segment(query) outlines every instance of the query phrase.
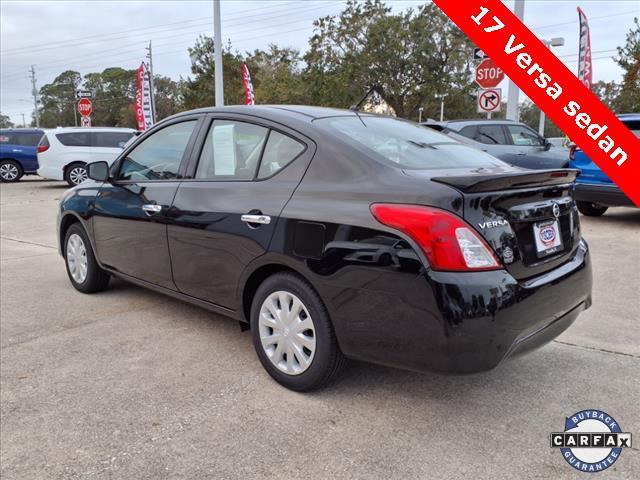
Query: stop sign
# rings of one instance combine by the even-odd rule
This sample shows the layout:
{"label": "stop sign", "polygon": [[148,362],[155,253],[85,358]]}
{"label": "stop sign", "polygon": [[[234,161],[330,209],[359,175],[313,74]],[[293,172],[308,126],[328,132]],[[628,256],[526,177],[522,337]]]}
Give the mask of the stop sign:
{"label": "stop sign", "polygon": [[78,102],[78,111],[83,117],[86,116],[90,116],[92,112],[92,103],[90,99],[86,98],[81,98]]}
{"label": "stop sign", "polygon": [[491,88],[495,87],[504,79],[505,75],[503,71],[490,59],[487,58],[480,62],[476,69],[475,78],[476,83],[484,88]]}

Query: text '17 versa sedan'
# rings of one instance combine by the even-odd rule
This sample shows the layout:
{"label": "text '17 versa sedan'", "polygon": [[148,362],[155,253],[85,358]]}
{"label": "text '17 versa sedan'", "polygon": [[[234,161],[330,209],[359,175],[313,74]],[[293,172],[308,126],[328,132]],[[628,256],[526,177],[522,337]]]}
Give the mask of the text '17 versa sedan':
{"label": "text '17 versa sedan'", "polygon": [[298,106],[243,106],[189,111],[166,119],[128,145],[110,168],[105,161],[88,165],[89,180],[67,192],[60,201],[59,241],[72,285],[85,294],[104,289],[113,275],[228,316],[250,328],[258,358],[269,374],[286,387],[301,391],[319,388],[335,376],[346,357],[409,369],[467,373],[489,370],[506,358],[548,342],[566,329],[591,302],[591,269],[587,244],[582,238],[573,194],[574,170],[522,170],[411,122],[350,111]]}

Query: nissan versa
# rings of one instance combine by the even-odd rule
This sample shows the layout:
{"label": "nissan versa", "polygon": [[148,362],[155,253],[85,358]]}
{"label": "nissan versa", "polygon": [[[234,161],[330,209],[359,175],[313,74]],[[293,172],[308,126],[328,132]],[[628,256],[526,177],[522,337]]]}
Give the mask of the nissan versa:
{"label": "nissan versa", "polygon": [[88,164],[89,180],[68,191],[61,200],[58,225],[60,247],[72,286],[87,294],[105,289],[111,274],[239,320],[251,332],[258,358],[269,374],[286,387],[301,391],[318,388],[334,377],[346,357],[410,369],[469,374],[490,369],[506,358],[548,342],[566,329],[591,302],[591,271],[588,247],[582,237],[573,195],[574,170],[522,170],[411,122],[350,111],[302,106],[243,106],[189,111],[164,120],[127,146],[111,167],[102,161]]}

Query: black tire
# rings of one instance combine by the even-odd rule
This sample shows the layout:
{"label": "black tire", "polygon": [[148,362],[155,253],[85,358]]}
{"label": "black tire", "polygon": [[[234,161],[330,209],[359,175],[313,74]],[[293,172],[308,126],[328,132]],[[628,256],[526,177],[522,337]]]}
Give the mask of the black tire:
{"label": "black tire", "polygon": [[579,201],[577,205],[579,212],[586,216],[590,216],[597,217],[601,216],[608,210],[608,206],[603,206],[595,203]]}
{"label": "black tire", "polygon": [[[73,223],[66,232],[63,248],[66,269],[70,280],[74,288],[83,293],[94,293],[104,290],[108,285],[110,279],[110,275],[99,267],[97,263],[90,243],[84,228],[78,223]],[[68,257],[69,241],[73,235],[79,236],[82,241],[86,254],[86,277],[80,281],[75,279],[70,268]]]}
{"label": "black tire", "polygon": [[[78,185],[88,178],[86,168],[86,164],[82,162],[74,162],[65,168],[64,176],[64,180],[72,187]],[[82,177],[78,176],[80,171],[84,171],[83,177],[82,181],[77,181]]]}
{"label": "black tire", "polygon": [[[261,284],[253,298],[250,321],[254,346],[260,361],[269,375],[282,385],[294,391],[309,391],[321,388],[334,379],[344,364],[344,356],[339,348],[331,320],[322,300],[310,284],[302,278],[292,273],[276,273],[269,277]],[[273,364],[262,345],[259,321],[261,309],[266,299],[272,294],[280,291],[295,295],[303,303],[303,309],[307,311],[313,325],[315,341],[315,349],[309,365],[305,370],[297,374],[287,374]]]}
{"label": "black tire", "polygon": [[19,163],[13,160],[6,159],[0,161],[0,181],[4,183],[11,183],[18,182],[24,174],[22,167]]}

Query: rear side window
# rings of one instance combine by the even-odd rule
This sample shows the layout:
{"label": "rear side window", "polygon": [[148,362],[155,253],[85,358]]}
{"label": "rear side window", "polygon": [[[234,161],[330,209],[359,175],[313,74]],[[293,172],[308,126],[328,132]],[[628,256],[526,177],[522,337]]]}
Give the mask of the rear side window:
{"label": "rear side window", "polygon": [[58,134],[55,135],[58,140],[65,146],[91,146],[91,140],[89,132],[83,132],[79,131],[77,132]]}
{"label": "rear side window", "polygon": [[288,136],[275,131],[271,131],[263,155],[258,174],[258,178],[261,179],[272,176],[294,160],[298,155],[304,151],[305,146],[301,143]]}
{"label": "rear side window", "polygon": [[419,126],[411,122],[386,117],[356,116],[330,117],[315,120],[314,123],[368,155],[403,169],[422,169],[467,168],[504,166],[505,164],[492,156],[473,148],[465,146],[440,133]]}
{"label": "rear side window", "polygon": [[120,180],[168,180],[177,178],[180,165],[190,138],[197,122],[195,119],[167,126],[152,134],[136,146],[122,161],[118,178]]}
{"label": "rear side window", "polygon": [[476,126],[468,126],[457,132],[461,135],[471,139],[475,139],[477,128]]}
{"label": "rear side window", "polygon": [[129,132],[93,132],[93,146],[98,147],[119,148],[123,148],[132,136],[133,138],[133,133]]}
{"label": "rear side window", "polygon": [[244,122],[236,121],[214,120],[213,124],[208,133],[200,158],[196,172],[195,179],[244,180],[252,180],[255,176],[268,132],[267,128]]}
{"label": "rear side window", "polygon": [[11,137],[11,143],[15,145],[26,146],[30,146],[35,147],[39,142],[42,136],[42,133],[14,133]]}
{"label": "rear side window", "polygon": [[477,127],[477,129],[474,138],[478,142],[486,144],[494,144],[504,145],[508,144],[506,135],[505,135],[503,127],[500,125],[481,125]]}

